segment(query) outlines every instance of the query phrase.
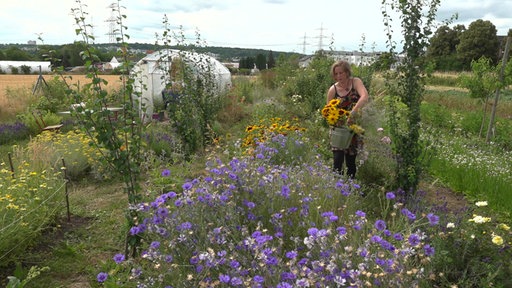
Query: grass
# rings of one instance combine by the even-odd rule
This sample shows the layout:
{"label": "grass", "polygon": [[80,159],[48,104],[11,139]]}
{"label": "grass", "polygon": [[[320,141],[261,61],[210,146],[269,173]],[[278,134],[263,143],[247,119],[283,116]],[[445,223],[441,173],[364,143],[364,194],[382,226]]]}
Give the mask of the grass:
{"label": "grass", "polygon": [[[88,288],[91,277],[102,261],[106,261],[110,254],[114,253],[123,246],[125,237],[120,228],[125,225],[124,211],[126,200],[122,184],[114,182],[91,185],[90,180],[71,184],[69,189],[72,215],[69,222],[64,215],[41,239],[37,246],[33,247],[32,253],[26,253],[19,261],[30,266],[49,267],[49,271],[41,274],[38,278],[24,287],[69,287],[76,285]],[[27,271],[20,270],[21,275]]]}

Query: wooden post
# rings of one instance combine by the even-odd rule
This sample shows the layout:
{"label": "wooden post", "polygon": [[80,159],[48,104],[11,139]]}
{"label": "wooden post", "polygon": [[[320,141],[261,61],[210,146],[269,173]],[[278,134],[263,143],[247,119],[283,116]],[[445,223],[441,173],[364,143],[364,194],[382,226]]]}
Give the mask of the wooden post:
{"label": "wooden post", "polygon": [[69,180],[67,174],[67,170],[64,159],[62,157],[62,162],[64,170],[65,185],[65,195],[67,211],[67,217],[69,223],[71,221],[69,200],[68,185]]}
{"label": "wooden post", "polygon": [[13,179],[15,178],[15,174],[12,158],[11,154],[9,151],[8,156],[11,171],[11,175]]}
{"label": "wooden post", "polygon": [[[501,87],[496,90],[495,98],[490,118],[486,136],[486,142],[489,143],[491,136],[491,132],[493,128],[494,124],[494,121],[498,103]],[[499,78],[499,80],[502,84],[504,80],[504,70],[507,63],[507,60],[509,53],[512,37],[507,37],[506,45],[505,46],[505,50],[502,59],[502,64],[500,73]]]}

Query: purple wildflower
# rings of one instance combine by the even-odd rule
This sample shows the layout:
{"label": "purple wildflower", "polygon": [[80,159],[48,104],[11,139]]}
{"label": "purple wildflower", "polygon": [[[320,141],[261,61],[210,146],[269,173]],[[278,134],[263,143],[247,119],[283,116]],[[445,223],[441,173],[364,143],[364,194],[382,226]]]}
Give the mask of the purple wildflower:
{"label": "purple wildflower", "polygon": [[135,226],[131,228],[130,231],[130,235],[136,235],[140,233],[141,232],[139,227],[137,226]]}
{"label": "purple wildflower", "polygon": [[428,244],[427,243],[424,247],[424,251],[426,256],[430,256],[434,255],[435,251],[435,249]]}
{"label": "purple wildflower", "polygon": [[240,263],[236,260],[232,260],[230,263],[230,266],[235,269],[239,267],[240,267]]}
{"label": "purple wildflower", "polygon": [[375,222],[375,228],[380,231],[384,230],[385,228],[386,230],[386,224],[384,220],[380,220],[380,219]]}
{"label": "purple wildflower", "polygon": [[229,283],[231,279],[229,275],[221,274],[220,273],[219,278],[220,282],[223,283]]}
{"label": "purple wildflower", "polygon": [[394,239],[398,241],[402,241],[403,239],[403,237],[401,233],[395,233],[393,236]]}
{"label": "purple wildflower", "polygon": [[307,232],[308,234],[308,235],[312,236],[316,236],[318,232],[318,229],[314,227],[313,228],[309,228]]}
{"label": "purple wildflower", "polygon": [[416,219],[416,215],[410,211],[406,208],[403,208],[401,211],[402,214],[406,216],[411,220],[415,220]]}
{"label": "purple wildflower", "polygon": [[166,218],[169,214],[168,209],[165,207],[159,207],[157,211],[157,215],[162,218]]}
{"label": "purple wildflower", "polygon": [[255,276],[254,276],[253,280],[255,281],[253,282],[260,283],[264,282],[264,277],[260,276],[261,275],[257,275]]}
{"label": "purple wildflower", "polygon": [[429,213],[427,216],[428,219],[430,224],[431,225],[433,226],[438,224],[439,222],[439,216],[432,214],[434,213]]}
{"label": "purple wildflower", "polygon": [[190,190],[193,186],[194,185],[190,182],[187,182],[182,185],[183,190]]}
{"label": "purple wildflower", "polygon": [[113,257],[113,261],[114,260],[116,264],[119,264],[125,260],[125,255],[123,254],[117,254]]}
{"label": "purple wildflower", "polygon": [[344,227],[339,227],[336,229],[339,235],[345,235],[347,233],[347,229]]}
{"label": "purple wildflower", "polygon": [[231,285],[234,286],[238,286],[243,284],[243,282],[241,278],[237,277],[233,277],[230,282]]}
{"label": "purple wildflower", "polygon": [[386,194],[386,198],[390,200],[393,199],[397,198],[396,197],[394,193],[392,192],[387,192]]}
{"label": "purple wildflower", "polygon": [[172,172],[168,169],[164,169],[161,174],[163,178],[164,177],[169,177],[171,173]]}
{"label": "purple wildflower", "polygon": [[283,185],[281,191],[281,196],[282,196],[287,199],[289,198],[290,194],[290,189],[288,185]]}
{"label": "purple wildflower", "polygon": [[382,238],[380,237],[381,236],[375,235],[371,237],[371,241],[374,243],[380,243],[382,240]]}
{"label": "purple wildflower", "polygon": [[296,258],[298,254],[296,251],[292,250],[292,251],[285,252],[287,253],[285,254],[287,258],[292,259]]}
{"label": "purple wildflower", "polygon": [[108,274],[104,272],[100,272],[97,276],[97,281],[100,283],[102,283],[106,281],[108,277]]}
{"label": "purple wildflower", "polygon": [[419,236],[415,234],[411,234],[408,239],[409,244],[412,246],[417,246],[420,242],[420,238]]}
{"label": "purple wildflower", "polygon": [[360,210],[357,210],[355,214],[360,217],[363,218],[366,216],[366,213]]}
{"label": "purple wildflower", "polygon": [[150,248],[154,249],[158,249],[160,246],[160,242],[156,241],[154,241],[150,244]]}

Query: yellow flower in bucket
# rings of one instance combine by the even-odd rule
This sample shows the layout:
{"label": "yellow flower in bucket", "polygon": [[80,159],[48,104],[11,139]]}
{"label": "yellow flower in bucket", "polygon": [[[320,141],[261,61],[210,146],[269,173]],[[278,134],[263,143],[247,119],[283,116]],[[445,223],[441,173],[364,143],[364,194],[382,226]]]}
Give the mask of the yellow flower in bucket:
{"label": "yellow flower in bucket", "polygon": [[322,116],[324,117],[329,125],[334,126],[341,120],[346,120],[350,114],[350,112],[344,109],[339,107],[340,101],[339,99],[332,99],[329,103],[325,105],[323,109],[321,111]]}

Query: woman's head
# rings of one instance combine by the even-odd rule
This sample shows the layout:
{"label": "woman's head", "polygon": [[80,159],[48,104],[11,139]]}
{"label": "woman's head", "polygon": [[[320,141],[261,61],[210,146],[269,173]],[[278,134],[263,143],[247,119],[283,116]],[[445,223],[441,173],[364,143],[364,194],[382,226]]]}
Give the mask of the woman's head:
{"label": "woman's head", "polygon": [[339,67],[341,70],[341,71],[346,73],[347,77],[351,77],[351,67],[350,65],[347,61],[343,60],[339,60],[332,65],[331,70],[331,75],[334,79],[335,77],[335,69]]}

